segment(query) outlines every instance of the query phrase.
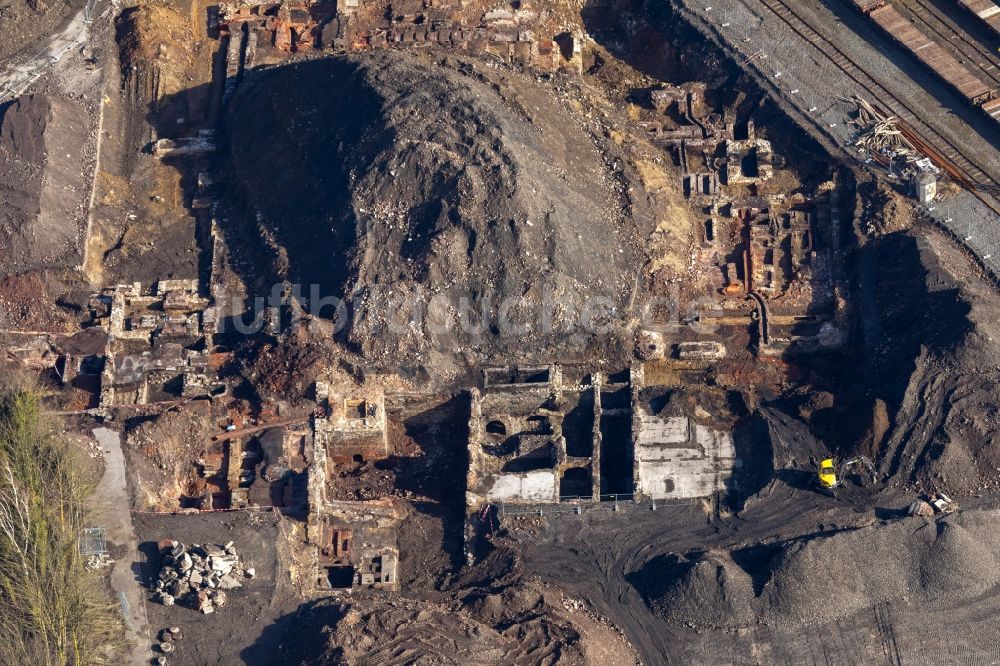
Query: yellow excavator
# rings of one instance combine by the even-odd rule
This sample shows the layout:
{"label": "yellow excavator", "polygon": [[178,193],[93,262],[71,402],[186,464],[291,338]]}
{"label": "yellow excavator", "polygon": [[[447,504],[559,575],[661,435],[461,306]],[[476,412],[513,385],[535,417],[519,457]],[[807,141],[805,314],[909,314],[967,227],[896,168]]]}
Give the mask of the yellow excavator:
{"label": "yellow excavator", "polygon": [[825,494],[836,497],[836,490],[844,485],[844,480],[855,468],[863,486],[875,482],[877,478],[877,472],[871,460],[865,456],[861,455],[843,461],[838,468],[833,458],[828,458],[821,461],[815,482],[818,489]]}

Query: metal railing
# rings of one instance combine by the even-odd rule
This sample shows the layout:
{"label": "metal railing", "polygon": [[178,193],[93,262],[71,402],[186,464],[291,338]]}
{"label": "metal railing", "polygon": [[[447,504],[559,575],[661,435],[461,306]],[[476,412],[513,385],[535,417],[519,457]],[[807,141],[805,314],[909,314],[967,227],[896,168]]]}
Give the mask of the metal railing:
{"label": "metal railing", "polygon": [[691,498],[664,500],[642,499],[630,493],[601,495],[597,501],[591,496],[561,496],[559,502],[519,503],[514,504],[502,502],[495,503],[498,517],[517,515],[532,515],[542,517],[553,514],[581,514],[601,511],[606,512],[634,511],[640,509],[646,511],[655,511],[659,508],[675,506],[690,506],[702,498]]}
{"label": "metal railing", "polygon": [[108,551],[103,528],[85,528],[81,530],[80,543],[80,548],[82,556],[94,556],[105,555]]}

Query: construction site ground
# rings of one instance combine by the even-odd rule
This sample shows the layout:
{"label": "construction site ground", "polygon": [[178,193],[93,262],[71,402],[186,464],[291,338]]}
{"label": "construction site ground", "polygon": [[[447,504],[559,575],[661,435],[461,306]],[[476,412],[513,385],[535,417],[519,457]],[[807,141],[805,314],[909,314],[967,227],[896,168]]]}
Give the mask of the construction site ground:
{"label": "construction site ground", "polygon": [[[128,496],[117,482],[104,498],[129,505],[140,560],[128,603],[142,595],[150,632],[132,657],[157,653],[158,632],[175,625],[184,631],[169,664],[483,663],[698,664],[749,663],[993,663],[1000,660],[1000,454],[994,441],[1000,433],[1000,304],[991,270],[1000,270],[998,216],[952,183],[933,211],[914,205],[905,184],[860,163],[851,147],[854,85],[770,10],[771,0],[552,2],[537,25],[583,36],[562,71],[538,72],[498,62],[497,56],[428,45],[290,55],[263,43],[258,67],[226,79],[226,43],[207,25],[211,6],[198,0],[153,0],[96,14],[85,48],[47,65],[31,91],[76,101],[84,129],[77,160],[93,194],[65,220],[81,230],[59,259],[0,272],[0,331],[12,358],[39,372],[70,429],[88,433],[101,422],[122,433]],[[565,367],[568,405],[594,375],[619,383],[645,361],[636,335],[653,331],[672,346],[711,338],[728,351],[725,359],[663,374],[672,384],[648,402],[698,402],[700,422],[734,425],[734,483],[692,499],[633,502],[628,491],[582,501],[492,503],[470,513],[473,390],[488,392],[483,367]],[[763,316],[737,281],[722,282],[730,255],[706,260],[705,211],[720,201],[683,192],[681,169],[640,123],[663,121],[650,92],[699,91],[706,108],[769,141],[776,155],[770,180],[725,184],[734,201],[825,199],[846,224],[829,235],[833,266]],[[187,359],[208,355],[223,392],[144,405],[103,405],[87,384],[64,388],[54,349],[95,357],[80,331],[96,294],[113,285],[193,278],[222,315],[251,319],[258,299],[298,284],[362,297],[348,327],[334,331],[333,315],[284,321],[299,305],[286,301],[253,332],[218,334],[207,351],[197,342],[177,346]],[[274,506],[232,507],[234,487],[213,496],[207,478],[216,467],[234,480],[271,481],[228,441],[258,447],[269,430],[310,442],[327,413],[316,383],[366,396],[352,409],[383,408],[386,455],[346,454],[319,469],[304,451],[288,466],[322,476],[323,502],[365,518],[392,509],[399,589],[321,589],[302,484],[265,495]],[[924,70],[843,0],[796,2],[796,11],[943,136],[972,153],[987,175],[1000,181],[1000,144],[992,121]],[[606,332],[516,336],[487,326],[475,336],[437,331],[425,321],[395,329],[381,296],[509,294],[542,301],[542,284],[554,287],[559,325],[595,295],[612,303]],[[154,589],[164,539],[190,544],[232,544],[256,574],[210,614],[160,602]],[[763,351],[762,318],[826,317],[847,344],[821,347]],[[834,499],[813,486],[818,460],[859,454],[875,460],[878,482],[862,488],[852,478]],[[662,297],[679,311],[719,315],[708,333],[682,318],[644,328],[637,304],[647,297]],[[155,154],[157,139],[187,140],[207,129],[216,150],[192,156]],[[961,509],[945,516],[909,516],[911,501],[935,492],[951,494]],[[619,412],[590,429],[602,437],[630,439],[633,421]],[[66,6],[35,24],[40,42],[77,8]],[[610,413],[633,398],[617,384],[606,396]],[[382,25],[373,3],[359,16]],[[198,184],[202,175],[221,176],[217,188]],[[717,175],[715,158],[691,153]],[[477,19],[492,7],[465,7]]]}

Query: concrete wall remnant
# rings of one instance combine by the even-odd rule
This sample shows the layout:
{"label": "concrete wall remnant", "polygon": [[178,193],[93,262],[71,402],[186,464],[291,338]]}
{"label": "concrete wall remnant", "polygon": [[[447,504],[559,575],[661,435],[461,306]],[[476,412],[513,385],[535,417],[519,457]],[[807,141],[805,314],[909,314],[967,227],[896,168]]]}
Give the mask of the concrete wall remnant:
{"label": "concrete wall remnant", "polygon": [[375,460],[387,457],[389,453],[388,446],[384,393],[380,390],[367,393],[331,393],[330,384],[318,381],[315,386],[317,407],[313,422],[314,436],[318,444],[324,447],[328,459],[332,462],[341,462],[359,456],[366,460]]}
{"label": "concrete wall remnant", "polygon": [[726,184],[749,183],[755,183],[768,180],[773,177],[773,155],[770,142],[763,139],[750,138],[746,140],[726,140],[725,145],[726,159],[723,174],[723,180]]}
{"label": "concrete wall remnant", "polygon": [[679,359],[686,360],[720,360],[726,356],[726,348],[723,343],[716,341],[690,341],[677,344],[677,355]]}

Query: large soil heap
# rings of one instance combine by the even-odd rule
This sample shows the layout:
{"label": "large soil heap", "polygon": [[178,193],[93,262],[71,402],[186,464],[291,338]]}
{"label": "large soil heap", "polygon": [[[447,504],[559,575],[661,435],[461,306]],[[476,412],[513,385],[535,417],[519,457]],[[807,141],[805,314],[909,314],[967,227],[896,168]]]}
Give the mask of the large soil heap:
{"label": "large soil heap", "polygon": [[949,602],[976,597],[994,586],[1000,579],[997,569],[996,511],[972,511],[933,522],[914,518],[759,548],[760,553],[742,551],[738,559],[730,553],[697,554],[692,560],[666,558],[649,563],[645,580],[651,583],[643,591],[654,610],[669,621],[712,626],[744,626],[756,623],[807,623],[831,620],[870,608],[874,602],[907,601],[924,604]]}
{"label": "large soil heap", "polygon": [[[632,174],[609,165],[608,146],[586,126],[584,116],[561,106],[551,93],[532,80],[463,63],[427,63],[402,53],[380,53],[302,63],[280,68],[255,79],[236,100],[230,129],[234,167],[247,199],[288,260],[277,262],[277,276],[321,285],[324,294],[349,294],[355,299],[348,339],[370,360],[448,369],[458,357],[458,347],[473,351],[471,361],[537,354],[554,338],[539,330],[541,305],[548,301],[554,327],[577,320],[594,299],[605,299],[596,311],[620,322],[633,296],[640,259],[640,234],[620,179],[627,182]],[[563,358],[585,350],[589,336],[569,339]],[[519,334],[504,327],[504,315],[516,325],[531,321],[531,329]],[[409,316],[414,302],[430,311],[423,321]],[[468,330],[461,330],[463,299],[467,299]],[[514,299],[515,306],[505,311],[503,299]],[[482,325],[480,312],[490,313]]]}
{"label": "large soil heap", "polygon": [[86,134],[86,126],[80,109],[64,97],[52,98],[42,94],[34,94],[17,99],[6,111],[0,123],[0,200],[6,204],[0,208],[0,252],[4,257],[2,276],[33,269],[69,265],[78,261],[81,241],[80,222],[89,191],[79,160],[80,138]]}

